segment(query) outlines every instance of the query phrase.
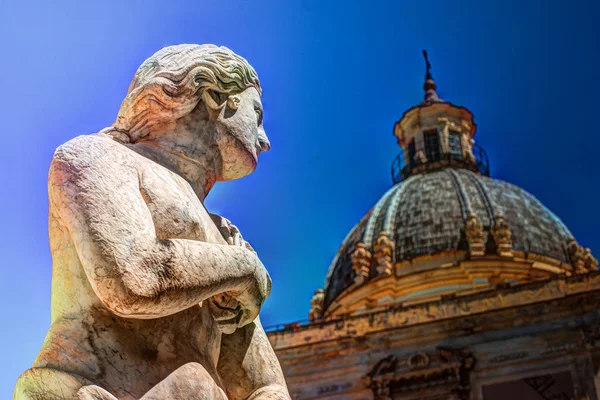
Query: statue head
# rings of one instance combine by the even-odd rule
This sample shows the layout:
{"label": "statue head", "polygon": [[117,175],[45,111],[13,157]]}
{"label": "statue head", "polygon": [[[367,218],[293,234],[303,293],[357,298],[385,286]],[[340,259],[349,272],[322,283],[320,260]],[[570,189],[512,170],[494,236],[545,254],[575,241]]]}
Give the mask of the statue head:
{"label": "statue head", "polygon": [[261,87],[256,73],[246,60],[226,48],[213,45],[198,45],[184,44],[163,48],[145,61],[138,69],[130,85],[127,95],[120,108],[117,119],[110,130],[113,136],[130,143],[148,142],[160,144],[164,148],[191,161],[202,162],[209,154],[214,165],[216,180],[228,180],[240,178],[254,171],[260,152],[268,150],[270,145],[262,124]]}

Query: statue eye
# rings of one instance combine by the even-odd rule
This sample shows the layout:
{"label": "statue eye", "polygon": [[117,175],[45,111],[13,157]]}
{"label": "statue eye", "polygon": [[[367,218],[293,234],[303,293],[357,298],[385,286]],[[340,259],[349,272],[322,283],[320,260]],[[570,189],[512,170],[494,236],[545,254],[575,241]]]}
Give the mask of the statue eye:
{"label": "statue eye", "polygon": [[255,110],[257,117],[257,123],[259,127],[262,124],[263,120],[263,113],[261,109],[256,107],[255,106]]}

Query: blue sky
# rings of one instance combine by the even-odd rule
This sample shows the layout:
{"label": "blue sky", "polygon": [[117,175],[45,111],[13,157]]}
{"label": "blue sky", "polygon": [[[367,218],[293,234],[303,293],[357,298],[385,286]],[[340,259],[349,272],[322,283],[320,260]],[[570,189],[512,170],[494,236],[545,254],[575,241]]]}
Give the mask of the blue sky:
{"label": "blue sky", "polygon": [[255,248],[275,281],[273,291],[261,314],[265,325],[306,318],[312,293],[323,284],[329,263],[347,232],[391,185],[390,164],[399,149],[392,134],[393,124],[407,108],[422,100],[423,62],[420,49],[428,49],[440,97],[472,109],[479,129],[476,139],[488,152],[494,177],[510,181],[528,190],[561,217],[581,243],[600,254],[600,227],[597,108],[600,33],[597,22],[600,15],[600,2],[590,0],[414,1],[321,0],[89,1],[47,1],[0,0],[0,107],[3,154],[0,158],[0,254],[0,302],[2,308],[0,398],[9,398],[17,376],[32,364],[49,326],[51,264],[47,235],[47,172],[54,148],[77,135],[95,132],[112,123],[132,77],[141,62],[163,46],[182,43],[213,43],[229,47],[249,60],[258,72],[264,91],[265,125],[273,150],[262,155],[258,171],[242,180],[218,184],[207,200],[207,208],[231,219]]}

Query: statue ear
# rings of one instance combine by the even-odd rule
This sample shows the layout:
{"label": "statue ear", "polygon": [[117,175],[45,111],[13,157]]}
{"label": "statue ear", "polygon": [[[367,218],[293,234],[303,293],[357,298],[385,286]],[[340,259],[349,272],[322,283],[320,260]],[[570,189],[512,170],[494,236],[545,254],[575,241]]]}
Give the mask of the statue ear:
{"label": "statue ear", "polygon": [[233,110],[237,110],[241,101],[240,97],[236,95],[232,95],[228,97],[227,102],[227,107]]}
{"label": "statue ear", "polygon": [[229,95],[211,90],[205,90],[203,93],[202,98],[205,103],[210,110],[215,111],[219,111],[226,105],[229,109],[234,111],[237,110],[241,101],[240,97],[237,95]]}

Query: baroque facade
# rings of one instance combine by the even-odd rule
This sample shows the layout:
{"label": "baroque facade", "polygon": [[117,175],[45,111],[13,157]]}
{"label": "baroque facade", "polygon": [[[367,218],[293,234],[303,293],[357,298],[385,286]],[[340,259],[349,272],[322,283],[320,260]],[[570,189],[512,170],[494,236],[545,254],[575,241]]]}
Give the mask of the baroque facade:
{"label": "baroque facade", "polygon": [[284,370],[292,399],[403,399],[426,400],[442,399],[513,400],[600,400],[600,275],[597,262],[590,250],[581,246],[558,217],[522,188],[491,178],[486,154],[473,140],[476,130],[473,115],[467,108],[439,99],[426,53],[425,101],[406,111],[393,130],[402,150],[392,168],[394,185],[347,235],[332,263],[323,289],[315,291],[308,322],[288,324],[271,329],[268,335]]}

